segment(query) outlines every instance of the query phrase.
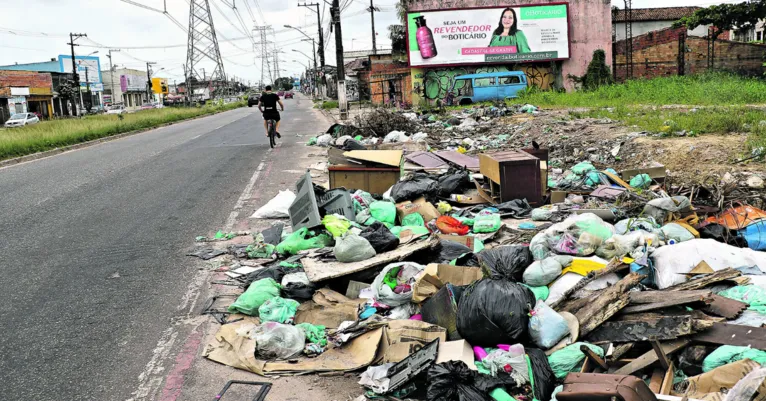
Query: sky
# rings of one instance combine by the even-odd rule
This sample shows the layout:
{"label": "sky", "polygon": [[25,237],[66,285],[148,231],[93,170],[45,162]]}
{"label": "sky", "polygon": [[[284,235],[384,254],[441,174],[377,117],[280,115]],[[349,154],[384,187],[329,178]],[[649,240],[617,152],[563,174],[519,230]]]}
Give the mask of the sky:
{"label": "sky", "polygon": [[[111,55],[116,66],[146,70],[146,61],[158,63],[152,67],[153,76],[183,81],[188,35],[173,20],[187,28],[189,19],[189,0],[166,0],[168,15],[135,4],[163,10],[163,0],[27,0],[22,2],[4,2],[0,16],[0,65],[46,61],[71,52],[68,45],[70,32],[88,34],[87,38],[77,39],[76,55],[87,55],[97,50],[103,72],[109,69],[108,49],[121,49]],[[312,53],[312,46],[299,31],[283,27],[288,24],[298,28],[314,39],[318,40],[317,13],[297,5],[304,0],[209,0],[226,74],[241,81],[255,83],[261,79],[261,56],[260,33],[252,33],[252,27],[271,25],[275,33],[268,37],[270,49],[279,51],[280,76],[300,76]],[[369,0],[340,0],[347,5],[341,16],[344,51],[372,49],[372,32],[370,23]],[[397,21],[395,11],[396,0],[372,0],[381,11],[374,13],[378,48],[390,48],[387,27]],[[330,11],[328,6],[320,6],[326,45],[326,64],[335,65],[335,36],[329,33]],[[209,73],[213,68],[213,63],[203,62],[199,65]],[[253,35],[256,51],[247,33]],[[275,69],[272,54],[270,68]],[[268,67],[264,77],[268,81]],[[322,0],[312,0],[322,4]]]}
{"label": "sky", "polygon": [[[183,81],[183,65],[186,61],[187,34],[178,25],[188,28],[189,0],[167,0],[167,14],[163,14],[163,0],[27,0],[14,2],[6,1],[0,13],[0,65],[46,61],[63,54],[69,54],[68,37],[69,32],[84,33],[89,36],[77,40],[76,55],[87,55],[98,50],[95,56],[100,57],[102,70],[108,70],[109,61],[106,56],[110,48],[121,50],[112,54],[116,66],[145,70],[147,61],[155,62],[153,76]],[[209,0],[226,74],[241,81],[254,83],[262,79],[260,33],[251,38],[253,26],[271,25],[275,33],[268,38],[271,49],[279,51],[280,76],[299,76],[310,62],[311,42],[302,41],[304,35],[283,25],[290,25],[298,28],[314,39],[318,38],[316,13],[297,5],[304,0]],[[372,48],[372,32],[370,24],[369,0],[340,0],[346,7],[341,16],[344,50],[365,50]],[[390,48],[387,26],[397,23],[395,11],[396,0],[372,0],[381,11],[375,13],[377,48]],[[329,31],[329,6],[321,5],[322,22],[326,45],[326,64],[335,65],[335,37]],[[633,8],[704,5],[719,3],[708,0],[676,0],[671,4],[658,0],[633,0]],[[212,72],[213,64],[203,61],[200,67]],[[623,8],[623,1],[612,1],[613,5]],[[269,80],[267,67],[264,79]],[[254,52],[253,41],[258,43]],[[324,0],[312,0],[321,4]],[[270,59],[273,70],[273,54]]]}

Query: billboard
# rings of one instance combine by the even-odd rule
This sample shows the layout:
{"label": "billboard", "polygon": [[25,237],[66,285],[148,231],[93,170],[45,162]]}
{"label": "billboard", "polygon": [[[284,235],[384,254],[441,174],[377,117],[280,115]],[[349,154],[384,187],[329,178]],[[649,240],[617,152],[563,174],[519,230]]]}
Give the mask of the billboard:
{"label": "billboard", "polygon": [[162,94],[166,95],[169,93],[167,79],[165,78],[152,78],[152,89],[153,93],[158,94]]}
{"label": "billboard", "polygon": [[408,53],[410,65],[415,67],[428,66],[471,65],[486,63],[512,63],[569,59],[568,4],[548,4],[544,5],[515,6],[453,10],[439,10],[408,13]]}
{"label": "billboard", "polygon": [[120,86],[122,92],[135,91],[146,92],[147,86],[147,76],[142,74],[124,74],[120,76]]}
{"label": "billboard", "polygon": [[[102,83],[99,58],[94,56],[75,56],[75,63],[77,67],[80,82],[82,87],[86,86],[86,75],[87,77],[87,82],[93,84]],[[71,56],[65,55],[59,55],[60,71],[64,73],[72,73],[72,62]]]}

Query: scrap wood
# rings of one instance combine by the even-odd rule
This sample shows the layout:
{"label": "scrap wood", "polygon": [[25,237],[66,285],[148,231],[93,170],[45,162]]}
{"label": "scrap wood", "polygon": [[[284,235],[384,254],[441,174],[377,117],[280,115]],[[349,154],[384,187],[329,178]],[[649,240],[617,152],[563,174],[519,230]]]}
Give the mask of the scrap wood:
{"label": "scrap wood", "polygon": [[580,347],[581,352],[583,352],[587,358],[591,360],[591,362],[595,363],[605,371],[609,370],[609,367],[606,362],[587,346],[583,344]]}
{"label": "scrap wood", "polygon": [[675,291],[696,290],[718,282],[733,279],[742,275],[740,271],[733,268],[727,268],[715,272],[715,273],[706,274],[701,277],[696,278],[680,284],[675,285],[664,290],[666,291]]}
{"label": "scrap wood", "polygon": [[663,340],[669,340],[694,333],[692,322],[693,319],[689,316],[673,316],[669,317],[662,317],[652,320],[645,319],[639,320],[626,320],[605,322],[588,335],[588,340],[592,342],[623,342],[646,341],[652,338]]}
{"label": "scrap wood", "polygon": [[717,294],[712,294],[711,299],[713,301],[701,309],[704,312],[713,314],[719,316],[721,316],[729,320],[736,319],[744,310],[748,308],[748,305],[740,301],[724,297]]}
{"label": "scrap wood", "polygon": [[[674,306],[698,302],[704,302],[708,304],[712,301],[711,297],[712,291],[696,291],[680,292],[671,296],[668,294],[663,294],[659,296],[652,293],[662,293],[662,291],[650,291],[648,292],[630,292],[630,300],[631,304],[636,303],[640,305],[631,306],[627,307],[622,310],[623,314],[635,313],[667,308]],[[657,300],[656,302],[644,302],[650,300]],[[645,293],[651,296],[640,296]],[[664,300],[658,300],[664,297]]]}
{"label": "scrap wood", "polygon": [[721,345],[729,345],[749,347],[761,350],[766,350],[766,328],[737,325],[722,323],[713,323],[710,329],[694,335],[693,340],[700,342]]}
{"label": "scrap wood", "polygon": [[628,343],[624,343],[616,345],[612,353],[609,357],[609,361],[613,362],[618,360],[628,352],[634,348],[635,344],[633,341]]}
{"label": "scrap wood", "polygon": [[[620,375],[629,375],[634,373],[649,366],[658,360],[656,352],[652,349],[616,371],[613,373]],[[663,352],[668,355],[676,352],[687,346],[691,341],[689,337],[685,338],[682,338],[661,343]]]}
{"label": "scrap wood", "polygon": [[597,328],[603,323],[616,314],[629,303],[629,298],[627,291],[637,285],[645,276],[633,272],[602,292],[589,304],[580,309],[575,315],[580,323],[580,335],[585,336]]}
{"label": "scrap wood", "polygon": [[439,242],[436,237],[432,237],[427,240],[415,242],[401,246],[392,251],[379,254],[369,259],[359,262],[352,263],[332,262],[324,262],[311,258],[302,258],[301,262],[308,277],[312,282],[316,282],[347,275],[386,264],[401,261],[408,257],[416,252],[436,247]]}
{"label": "scrap wood", "polygon": [[583,288],[596,279],[605,275],[626,269],[630,266],[624,264],[619,260],[615,258],[610,261],[607,266],[602,269],[589,273],[588,276],[581,280],[573,287],[566,291],[559,300],[550,305],[555,311],[559,305],[573,294]]}

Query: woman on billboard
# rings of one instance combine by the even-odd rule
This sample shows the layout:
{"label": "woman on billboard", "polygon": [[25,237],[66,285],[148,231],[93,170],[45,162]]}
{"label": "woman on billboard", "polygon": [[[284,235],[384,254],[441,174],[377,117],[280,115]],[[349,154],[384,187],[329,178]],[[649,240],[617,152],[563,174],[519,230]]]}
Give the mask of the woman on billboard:
{"label": "woman on billboard", "polygon": [[503,10],[498,27],[494,32],[489,47],[515,47],[515,51],[511,51],[511,53],[527,53],[531,51],[526,38],[522,31],[517,29],[518,21],[515,11],[510,7]]}

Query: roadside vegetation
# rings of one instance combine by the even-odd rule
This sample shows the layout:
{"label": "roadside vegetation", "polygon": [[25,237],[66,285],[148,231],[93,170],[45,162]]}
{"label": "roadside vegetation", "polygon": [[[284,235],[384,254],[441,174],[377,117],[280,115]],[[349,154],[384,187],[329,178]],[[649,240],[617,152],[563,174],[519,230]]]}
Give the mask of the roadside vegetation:
{"label": "roadside vegetation", "polygon": [[50,121],[46,121],[33,125],[19,128],[7,129],[0,129],[0,160],[17,157],[102,138],[127,132],[152,128],[166,124],[246,106],[246,102],[236,102],[227,104],[211,104],[199,107],[170,107],[159,109],[145,110],[134,113],[119,115],[105,115],[89,116],[78,119],[65,119]]}

